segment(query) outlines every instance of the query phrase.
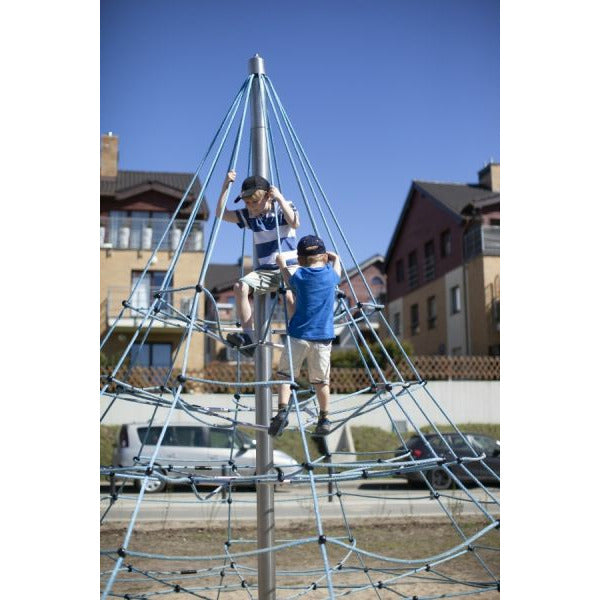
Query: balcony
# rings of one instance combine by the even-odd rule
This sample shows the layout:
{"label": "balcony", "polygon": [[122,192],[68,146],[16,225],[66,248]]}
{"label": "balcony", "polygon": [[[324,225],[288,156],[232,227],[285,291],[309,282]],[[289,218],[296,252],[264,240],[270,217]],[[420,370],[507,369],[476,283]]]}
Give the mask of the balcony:
{"label": "balcony", "polygon": [[463,244],[464,260],[468,260],[482,254],[486,256],[500,256],[500,226],[483,226],[473,227],[466,232],[463,238]]}
{"label": "balcony", "polygon": [[[192,306],[194,290],[184,290],[165,293],[161,302],[158,306],[158,312],[154,314],[153,328],[183,328],[186,324],[185,317],[189,316]],[[129,307],[124,310],[122,315],[118,322],[117,326],[126,329],[138,327],[144,319],[149,307],[154,300],[154,295],[160,289],[148,287],[142,284],[137,289],[129,302]],[[112,326],[117,320],[123,309],[123,301],[127,300],[131,293],[131,287],[109,287],[103,312],[108,327]],[[203,301],[201,295],[199,302]]]}
{"label": "balcony", "polygon": [[[169,221],[168,217],[161,218],[155,215],[151,218],[129,217],[100,217],[100,247],[105,249],[128,250],[154,250],[164,232],[167,228]],[[187,223],[186,219],[176,219],[167,233],[159,249],[163,251],[174,251],[180,242],[183,231]],[[196,221],[184,245],[183,252],[199,252],[204,250],[204,222]]]}

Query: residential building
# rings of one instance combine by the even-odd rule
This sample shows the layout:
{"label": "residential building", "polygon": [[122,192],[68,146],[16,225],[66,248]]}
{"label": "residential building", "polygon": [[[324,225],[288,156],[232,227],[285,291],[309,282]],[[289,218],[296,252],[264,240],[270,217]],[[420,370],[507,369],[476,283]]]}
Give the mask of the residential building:
{"label": "residential building", "polygon": [[384,259],[387,276],[387,317],[395,333],[412,344],[416,354],[474,355],[500,355],[500,164],[490,163],[478,172],[478,184],[444,183],[425,181],[413,181]]}
{"label": "residential building", "polygon": [[[143,319],[143,310],[148,307],[164,280],[200,189],[198,181],[194,184],[179,211],[173,225],[165,235],[167,225],[192,180],[193,173],[176,173],[121,170],[118,165],[119,137],[109,133],[101,137],[100,210],[100,332],[102,340],[111,326],[116,325],[102,351],[109,360],[120,355]],[[174,319],[163,319],[154,324],[138,355],[137,364],[141,366],[170,366],[174,358],[174,367],[180,367],[184,354],[176,351],[184,330],[181,324]],[[203,199],[174,271],[168,289],[196,286],[204,257],[204,227],[208,214],[207,200]],[[165,298],[173,315],[189,312],[194,290],[168,292]],[[192,368],[201,368],[204,363],[203,336],[192,336],[188,366]],[[141,276],[160,239],[164,238],[147,272]],[[130,303],[131,308],[122,306],[141,277],[142,278]],[[204,314],[204,299],[198,308],[201,319]]]}
{"label": "residential building", "polygon": [[[342,273],[342,280],[339,285],[339,289],[347,296],[349,306],[353,306],[356,302],[373,304],[373,300],[379,304],[384,304],[386,296],[386,275],[383,255],[374,255],[347,272],[347,280]],[[348,327],[338,332],[334,345],[342,348],[355,347],[355,343]],[[373,337],[367,324],[361,322],[360,327],[366,341],[373,341]],[[370,318],[370,326],[377,331],[380,326],[379,318]]]}

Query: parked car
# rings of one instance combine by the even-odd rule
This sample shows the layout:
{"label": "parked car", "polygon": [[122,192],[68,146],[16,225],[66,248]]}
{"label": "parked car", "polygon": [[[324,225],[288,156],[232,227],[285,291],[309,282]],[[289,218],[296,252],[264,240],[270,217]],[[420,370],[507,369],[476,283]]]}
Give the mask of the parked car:
{"label": "parked car", "polygon": [[[484,467],[484,462],[499,478],[500,472],[500,442],[487,435],[476,433],[463,433],[463,435],[475,451],[476,455],[486,454],[486,458],[480,461],[464,463],[468,470],[482,483],[493,483],[498,485],[498,479]],[[454,458],[442,438],[447,442],[458,457],[473,457],[474,453],[460,435],[455,433],[444,433],[441,438],[437,433],[423,435],[439,457]],[[443,490],[450,488],[454,481],[450,475],[442,468],[437,468],[422,472],[434,488]],[[415,459],[426,459],[434,456],[430,451],[420,436],[413,436],[405,443]],[[449,466],[452,473],[462,482],[473,481],[472,477],[462,469],[460,465]],[[403,475],[411,482],[423,482],[421,475],[417,471]],[[406,454],[406,450],[398,448],[395,456]]]}
{"label": "parked car", "polygon": [[[168,465],[185,466],[184,473],[199,475],[198,467],[227,465],[230,458],[230,449],[233,444],[232,459],[236,461],[238,467],[237,472],[242,476],[251,476],[255,474],[256,464],[256,442],[243,432],[229,427],[212,427],[194,424],[168,425],[154,465],[165,474]],[[149,457],[154,453],[163,425],[154,425],[149,427],[147,423],[122,424],[119,434],[118,441],[113,453],[113,465],[125,467],[134,465],[134,458],[142,452],[144,457]],[[275,467],[279,467],[286,474],[296,470],[297,461],[282,451],[273,450],[273,459]],[[155,493],[163,491],[166,486],[165,481],[150,479],[146,487],[146,492]],[[143,480],[136,478],[135,483],[139,490]],[[221,475],[221,471],[216,471],[214,475]],[[142,443],[145,438],[147,443],[142,447]]]}

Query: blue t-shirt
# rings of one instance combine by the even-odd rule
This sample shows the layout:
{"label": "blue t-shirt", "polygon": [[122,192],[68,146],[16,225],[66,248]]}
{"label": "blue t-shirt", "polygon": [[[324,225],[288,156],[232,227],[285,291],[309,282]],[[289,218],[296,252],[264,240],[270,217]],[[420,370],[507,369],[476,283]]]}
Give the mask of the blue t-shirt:
{"label": "blue t-shirt", "polygon": [[296,297],[296,310],[289,324],[288,331],[289,335],[295,338],[307,340],[331,340],[335,338],[333,322],[333,317],[335,297],[335,288],[341,279],[329,263],[322,267],[299,267],[290,278],[290,285]]}

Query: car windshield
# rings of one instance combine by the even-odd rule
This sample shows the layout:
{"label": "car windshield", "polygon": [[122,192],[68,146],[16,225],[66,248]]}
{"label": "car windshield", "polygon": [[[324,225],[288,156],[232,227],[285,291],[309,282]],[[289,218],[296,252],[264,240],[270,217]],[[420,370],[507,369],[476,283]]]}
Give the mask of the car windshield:
{"label": "car windshield", "polygon": [[493,456],[495,451],[499,451],[499,446],[497,442],[493,439],[486,436],[480,435],[470,435],[468,437],[473,446],[477,450],[481,450],[486,453],[487,456]]}

